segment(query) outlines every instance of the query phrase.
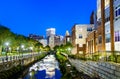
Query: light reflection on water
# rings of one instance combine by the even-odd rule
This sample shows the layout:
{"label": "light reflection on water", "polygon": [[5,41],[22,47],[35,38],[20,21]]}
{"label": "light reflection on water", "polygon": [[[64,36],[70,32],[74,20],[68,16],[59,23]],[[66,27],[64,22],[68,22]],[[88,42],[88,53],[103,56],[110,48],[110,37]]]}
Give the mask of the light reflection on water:
{"label": "light reflection on water", "polygon": [[24,79],[60,79],[62,75],[59,69],[59,65],[57,60],[55,59],[54,55],[49,55],[47,56],[42,60],[36,63],[31,67],[29,68],[29,72],[25,77]]}

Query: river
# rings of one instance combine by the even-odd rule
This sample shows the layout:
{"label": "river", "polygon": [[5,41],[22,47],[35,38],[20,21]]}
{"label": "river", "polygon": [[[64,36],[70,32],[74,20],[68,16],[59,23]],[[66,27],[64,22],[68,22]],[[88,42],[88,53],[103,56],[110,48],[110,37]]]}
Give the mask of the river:
{"label": "river", "polygon": [[29,68],[29,72],[27,74],[23,79],[60,79],[62,75],[59,68],[59,64],[54,55],[47,55],[45,58],[34,64]]}

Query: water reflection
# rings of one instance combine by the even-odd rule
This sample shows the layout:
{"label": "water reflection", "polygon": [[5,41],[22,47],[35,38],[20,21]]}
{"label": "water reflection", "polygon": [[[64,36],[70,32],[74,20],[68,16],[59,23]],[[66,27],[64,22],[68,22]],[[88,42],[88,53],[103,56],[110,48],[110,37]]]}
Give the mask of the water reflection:
{"label": "water reflection", "polygon": [[42,60],[36,63],[31,67],[29,68],[29,72],[25,77],[24,79],[60,79],[61,77],[61,73],[59,67],[58,61],[56,60],[54,55],[49,55],[47,56]]}

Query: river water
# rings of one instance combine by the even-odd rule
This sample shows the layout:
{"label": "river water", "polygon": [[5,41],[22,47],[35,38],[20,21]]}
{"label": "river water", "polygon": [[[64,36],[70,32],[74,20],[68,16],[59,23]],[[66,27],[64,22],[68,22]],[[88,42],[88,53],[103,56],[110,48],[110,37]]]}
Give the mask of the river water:
{"label": "river water", "polygon": [[60,79],[62,75],[59,68],[59,64],[54,55],[47,55],[45,58],[31,66],[29,69],[29,70],[28,74],[22,79]]}

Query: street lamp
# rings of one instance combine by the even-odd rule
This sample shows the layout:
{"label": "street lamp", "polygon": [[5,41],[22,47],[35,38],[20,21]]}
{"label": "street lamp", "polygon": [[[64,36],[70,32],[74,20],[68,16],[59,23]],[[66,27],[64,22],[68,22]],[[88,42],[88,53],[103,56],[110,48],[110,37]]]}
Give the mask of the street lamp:
{"label": "street lamp", "polygon": [[33,47],[30,47],[31,54],[32,56]]}
{"label": "street lamp", "polygon": [[24,45],[21,45],[22,51],[22,56],[23,58],[23,53]]}
{"label": "street lamp", "polygon": [[33,48],[34,47],[30,47],[31,53],[33,49]]}
{"label": "street lamp", "polygon": [[68,48],[69,53],[71,50],[71,48]]}
{"label": "street lamp", "polygon": [[23,53],[24,45],[21,45],[21,46],[22,58],[21,64],[23,65]]}
{"label": "street lamp", "polygon": [[7,42],[5,43],[6,47],[6,60],[8,60],[8,56],[7,55],[9,49],[8,45],[9,47],[9,42]]}

